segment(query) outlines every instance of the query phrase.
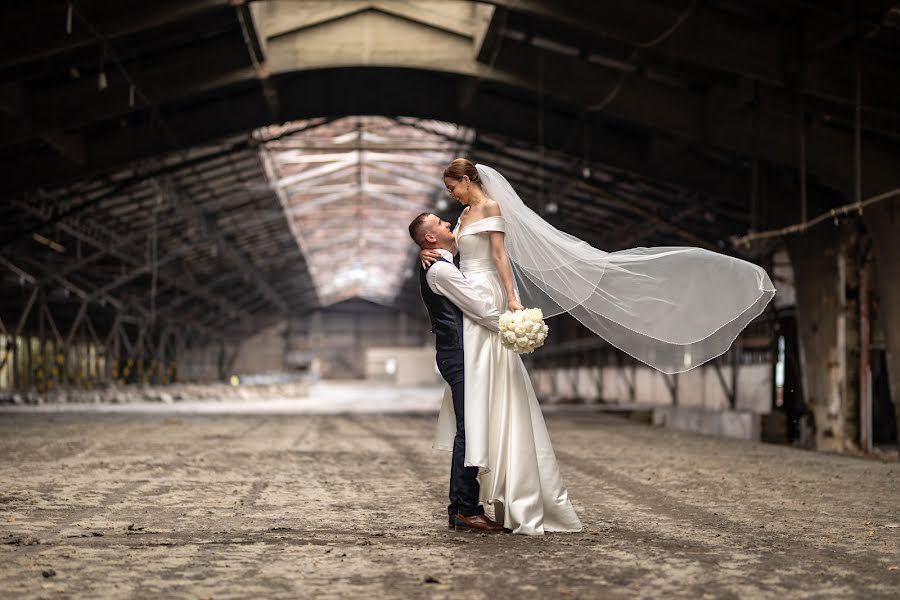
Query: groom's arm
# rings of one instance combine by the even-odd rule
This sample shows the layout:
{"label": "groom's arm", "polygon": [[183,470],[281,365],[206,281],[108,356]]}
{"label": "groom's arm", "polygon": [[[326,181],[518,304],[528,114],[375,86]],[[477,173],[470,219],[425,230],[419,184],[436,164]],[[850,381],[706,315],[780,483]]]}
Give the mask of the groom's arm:
{"label": "groom's arm", "polygon": [[499,331],[499,321],[500,311],[493,303],[481,296],[457,268],[446,262],[439,262],[429,269],[427,280],[429,286],[434,292],[447,298],[457,306],[468,317],[479,324],[493,331]]}

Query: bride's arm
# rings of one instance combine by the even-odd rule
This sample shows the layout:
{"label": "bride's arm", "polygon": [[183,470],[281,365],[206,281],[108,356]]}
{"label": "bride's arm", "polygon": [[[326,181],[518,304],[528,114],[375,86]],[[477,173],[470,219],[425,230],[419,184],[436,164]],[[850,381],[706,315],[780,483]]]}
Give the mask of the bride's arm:
{"label": "bride's arm", "polygon": [[513,276],[509,261],[505,251],[504,241],[505,233],[498,231],[489,231],[492,260],[497,270],[508,299],[508,308],[512,311],[522,310],[525,307],[518,301],[513,284]]}
{"label": "bride's arm", "polygon": [[440,253],[433,249],[422,249],[419,254],[420,263],[423,269],[427,268],[433,263],[437,261],[441,257]]}
{"label": "bride's arm", "polygon": [[[513,283],[513,276],[510,264],[505,249],[505,233],[500,231],[490,231],[489,236],[492,260],[499,275],[505,290],[508,301],[508,309],[512,311],[522,310],[524,307],[518,300]],[[499,206],[495,203],[486,207],[486,213],[490,216],[501,216]]]}

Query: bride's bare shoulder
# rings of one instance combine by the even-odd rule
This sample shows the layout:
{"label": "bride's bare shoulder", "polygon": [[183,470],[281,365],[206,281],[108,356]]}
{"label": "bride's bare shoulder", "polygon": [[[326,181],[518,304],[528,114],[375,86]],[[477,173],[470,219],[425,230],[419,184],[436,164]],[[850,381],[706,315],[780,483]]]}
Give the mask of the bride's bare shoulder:
{"label": "bride's bare shoulder", "polygon": [[502,215],[499,203],[491,199],[487,199],[483,205],[485,217],[489,217],[502,216]]}

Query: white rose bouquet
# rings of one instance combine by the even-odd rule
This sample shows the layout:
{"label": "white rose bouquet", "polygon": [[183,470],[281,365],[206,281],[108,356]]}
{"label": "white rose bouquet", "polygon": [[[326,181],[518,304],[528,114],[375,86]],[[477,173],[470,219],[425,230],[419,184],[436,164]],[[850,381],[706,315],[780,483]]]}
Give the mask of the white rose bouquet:
{"label": "white rose bouquet", "polygon": [[534,308],[514,312],[508,311],[501,315],[499,321],[499,327],[502,344],[507,348],[518,353],[531,353],[537,348],[543,345],[550,328],[543,321],[543,315],[541,309]]}

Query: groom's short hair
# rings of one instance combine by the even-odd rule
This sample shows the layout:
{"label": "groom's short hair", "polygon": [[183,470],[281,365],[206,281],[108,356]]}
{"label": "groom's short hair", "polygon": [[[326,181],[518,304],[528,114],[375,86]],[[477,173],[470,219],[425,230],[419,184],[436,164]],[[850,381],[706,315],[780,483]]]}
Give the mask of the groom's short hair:
{"label": "groom's short hair", "polygon": [[424,242],[425,242],[424,237],[427,232],[426,230],[426,221],[428,217],[432,216],[432,213],[425,212],[417,216],[409,225],[409,233],[414,242],[421,247]]}

